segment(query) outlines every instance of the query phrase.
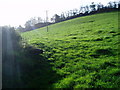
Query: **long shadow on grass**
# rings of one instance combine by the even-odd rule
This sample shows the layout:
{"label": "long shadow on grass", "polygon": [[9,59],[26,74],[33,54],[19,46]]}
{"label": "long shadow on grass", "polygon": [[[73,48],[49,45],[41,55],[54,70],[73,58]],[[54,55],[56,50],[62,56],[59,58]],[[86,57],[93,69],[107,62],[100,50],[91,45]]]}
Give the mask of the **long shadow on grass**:
{"label": "long shadow on grass", "polygon": [[[19,64],[18,59],[15,54],[15,50],[17,48],[13,46],[17,46],[18,39],[13,39],[13,35],[11,34],[15,34],[13,29],[9,28],[10,29],[6,28],[3,28],[2,31],[2,88],[20,88],[21,86],[20,72],[20,68]],[[14,44],[13,44],[16,40],[17,42]]]}
{"label": "long shadow on grass", "polygon": [[22,72],[23,76],[22,74],[22,79],[24,82],[25,87],[28,88],[53,88],[52,84],[56,82],[60,79],[60,75],[56,74],[56,72],[52,70],[52,65],[50,65],[50,62],[48,62],[47,58],[46,58],[43,56],[39,54],[39,55],[30,54],[26,54],[25,57],[26,57],[24,63],[22,63],[22,70],[23,70]]}
{"label": "long shadow on grass", "polygon": [[[50,62],[48,62],[47,58],[45,58],[42,54],[38,54],[34,55],[34,53],[28,52],[31,50],[29,48],[26,52],[22,47],[18,45],[19,41],[18,37],[16,33],[14,33],[14,30],[6,29],[3,28],[2,35],[3,36],[2,39],[3,39],[2,44],[3,48],[2,46],[2,71],[3,69],[2,76],[2,87],[5,88],[53,88],[52,85],[53,83],[57,82],[58,78],[59,80],[60,78],[61,77],[52,70],[52,65],[51,67]],[[35,49],[32,49],[33,52],[34,52]]]}

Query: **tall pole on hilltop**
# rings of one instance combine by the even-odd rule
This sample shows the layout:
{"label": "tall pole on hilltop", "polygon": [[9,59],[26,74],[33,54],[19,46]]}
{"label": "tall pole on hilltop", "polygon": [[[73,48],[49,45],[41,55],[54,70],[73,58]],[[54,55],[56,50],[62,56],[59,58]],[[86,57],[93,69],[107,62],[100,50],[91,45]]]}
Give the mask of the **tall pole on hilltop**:
{"label": "tall pole on hilltop", "polygon": [[46,9],[46,21],[47,33],[48,31],[48,11]]}

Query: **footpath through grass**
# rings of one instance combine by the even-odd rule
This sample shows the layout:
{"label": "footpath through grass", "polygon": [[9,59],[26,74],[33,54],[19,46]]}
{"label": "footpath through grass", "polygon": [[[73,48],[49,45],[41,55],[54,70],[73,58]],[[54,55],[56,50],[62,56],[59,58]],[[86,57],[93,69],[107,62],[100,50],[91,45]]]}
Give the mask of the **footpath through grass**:
{"label": "footpath through grass", "polygon": [[[50,65],[52,65],[51,69],[56,72],[56,75],[60,75],[59,81],[58,79],[57,81],[58,77],[54,76],[53,77],[51,73],[47,76],[51,75],[50,77],[54,79],[53,83],[51,78],[51,83],[53,88],[92,88],[92,87],[96,88],[100,87],[109,88],[120,88],[120,61],[118,55],[120,55],[119,49],[118,47],[120,44],[120,40],[119,42],[118,38],[120,35],[118,24],[118,14],[120,14],[120,12],[109,12],[111,13],[106,13],[98,14],[82,17],[77,18],[62,22],[55,24],[49,26],[49,30],[47,33],[46,27],[45,27],[31,31],[22,33],[22,36],[29,44],[34,46],[45,51],[42,55],[43,56],[47,58],[47,63],[48,61]],[[33,77],[34,80],[40,77],[42,76],[36,76],[38,77]],[[44,70],[48,70],[50,69],[46,67],[41,67],[43,68],[47,68]],[[38,62],[38,65],[42,64],[42,62]],[[37,62],[36,58],[33,62]],[[30,82],[33,83],[35,82]],[[39,87],[39,82],[38,85]]]}

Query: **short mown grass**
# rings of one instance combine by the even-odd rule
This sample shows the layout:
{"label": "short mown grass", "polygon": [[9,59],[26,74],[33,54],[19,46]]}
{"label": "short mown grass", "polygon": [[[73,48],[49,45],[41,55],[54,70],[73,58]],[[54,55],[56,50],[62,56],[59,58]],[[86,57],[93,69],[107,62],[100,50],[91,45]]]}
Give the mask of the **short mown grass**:
{"label": "short mown grass", "polygon": [[[56,72],[61,77],[56,82],[52,82],[52,87],[55,88],[107,88],[119,88],[120,86],[120,69],[119,52],[118,47],[120,43],[118,40],[119,35],[120,37],[120,33],[118,29],[118,14],[120,14],[120,12],[108,12],[110,13],[106,13],[98,14],[82,17],[77,18],[62,22],[48,26],[49,28],[48,32],[47,33],[46,27],[23,33],[21,33],[21,35],[29,44],[34,46],[45,51],[42,55],[47,58],[48,61],[51,66],[52,64],[52,70]],[[42,67],[47,69],[45,70],[49,70],[49,68],[45,67]],[[55,76],[51,76],[52,78],[56,79]],[[42,76],[38,76],[33,78],[38,78]],[[39,66],[39,61],[38,64]],[[35,82],[30,82],[33,83]]]}

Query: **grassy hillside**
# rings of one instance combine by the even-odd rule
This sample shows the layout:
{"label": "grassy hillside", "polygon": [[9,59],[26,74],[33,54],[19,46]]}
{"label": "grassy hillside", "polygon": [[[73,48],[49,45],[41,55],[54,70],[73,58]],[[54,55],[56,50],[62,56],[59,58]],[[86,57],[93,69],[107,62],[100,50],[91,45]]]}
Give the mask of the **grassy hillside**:
{"label": "grassy hillside", "polygon": [[[43,56],[47,58],[47,62],[51,65],[51,69],[59,76],[59,78],[51,73],[45,76],[51,77],[51,81],[49,80],[51,83],[53,88],[92,88],[92,87],[96,88],[100,87],[109,88],[118,88],[120,84],[120,61],[118,57],[120,53],[118,49],[118,45],[120,45],[120,41],[118,39],[119,35],[120,37],[120,33],[118,30],[118,13],[120,14],[120,12],[110,12],[111,13],[106,13],[98,14],[82,17],[77,18],[62,22],[52,25],[49,26],[49,30],[47,33],[46,28],[46,27],[27,32],[21,34],[22,36],[29,44],[34,46],[45,51],[42,55]],[[42,76],[35,76],[37,77],[32,77],[33,81],[30,85],[36,80]],[[36,58],[34,61],[41,65],[43,63],[41,62],[37,62]],[[45,67],[41,67],[43,68],[47,71],[48,70],[49,72],[49,68]],[[53,78],[55,82],[52,82]],[[37,71],[39,72],[40,67]],[[43,80],[43,81],[48,79],[47,78]],[[38,85],[39,87],[39,82]]]}

